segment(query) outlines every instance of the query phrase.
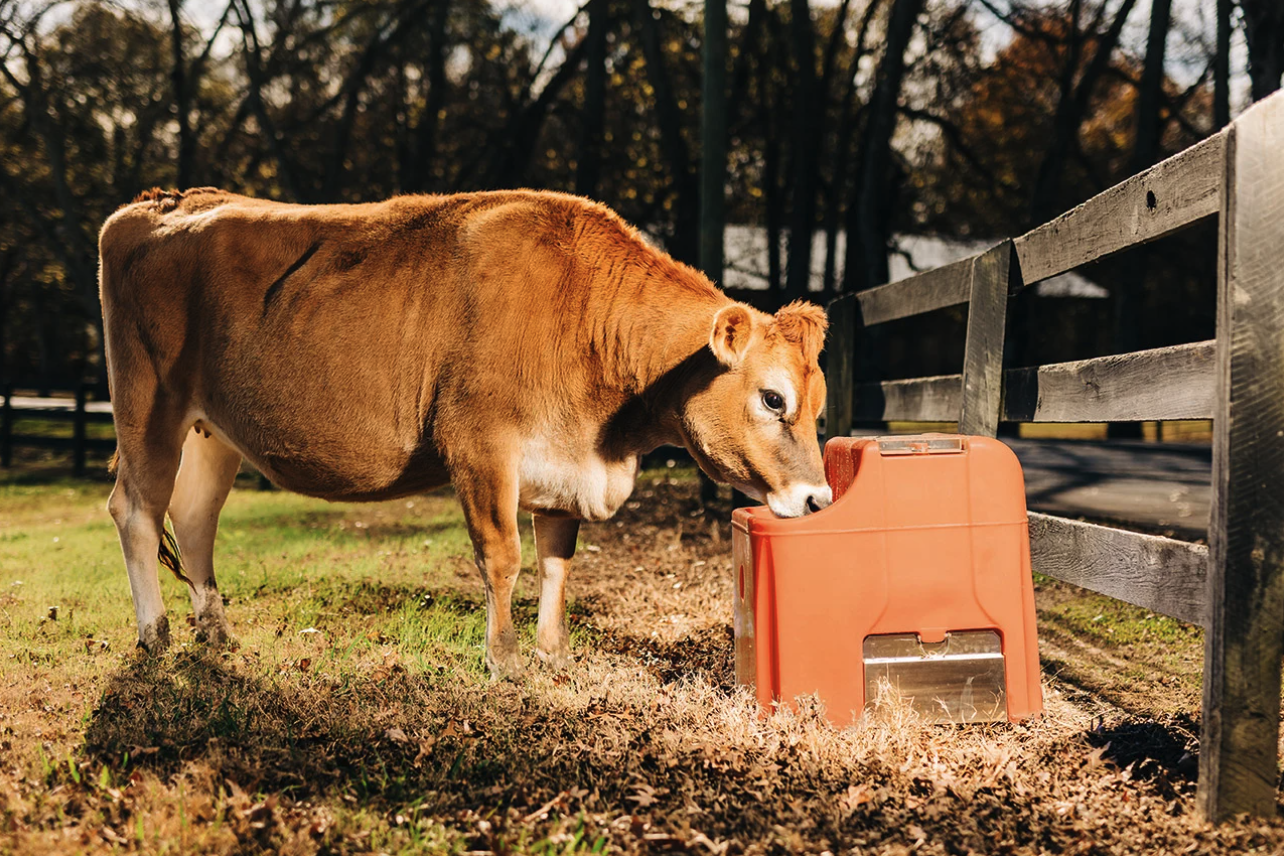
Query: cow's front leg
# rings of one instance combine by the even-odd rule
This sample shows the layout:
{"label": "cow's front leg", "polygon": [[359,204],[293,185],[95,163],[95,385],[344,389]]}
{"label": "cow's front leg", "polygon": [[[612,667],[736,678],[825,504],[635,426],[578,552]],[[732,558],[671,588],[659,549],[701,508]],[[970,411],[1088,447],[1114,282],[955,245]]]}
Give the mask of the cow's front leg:
{"label": "cow's front leg", "polygon": [[518,505],[516,484],[504,479],[476,477],[456,480],[462,487],[460,495],[474,548],[475,560],[485,588],[487,610],[486,661],[494,679],[516,679],[523,673],[524,665],[512,620],[511,601],[521,562],[520,539],[517,524]]}
{"label": "cow's front leg", "polygon": [[579,523],[578,519],[546,517],[536,514],[533,519],[540,588],[536,654],[544,661],[558,669],[565,668],[571,661],[565,606],[565,586],[576,545]]}

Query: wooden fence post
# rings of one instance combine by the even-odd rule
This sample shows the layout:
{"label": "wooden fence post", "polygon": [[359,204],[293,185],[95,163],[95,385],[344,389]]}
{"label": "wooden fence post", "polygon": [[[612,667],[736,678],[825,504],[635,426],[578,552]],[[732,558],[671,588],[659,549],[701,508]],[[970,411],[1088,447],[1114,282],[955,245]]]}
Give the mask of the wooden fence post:
{"label": "wooden fence post", "polygon": [[1002,408],[1003,357],[1012,250],[1012,241],[1006,240],[973,260],[964,358],[961,384],[961,402],[958,433],[996,437]]}
{"label": "wooden fence post", "polygon": [[4,400],[3,407],[0,413],[0,466],[7,468],[11,466],[12,450],[12,405],[13,385],[7,383],[3,386]]}
{"label": "wooden fence post", "polygon": [[86,426],[87,420],[86,409],[88,384],[82,383],[77,386],[75,393],[75,408],[73,424],[73,470],[75,477],[79,478],[85,476],[86,466]]}
{"label": "wooden fence post", "polygon": [[853,398],[856,331],[860,309],[855,294],[847,294],[833,300],[827,307],[828,322],[829,326],[826,347],[826,376],[827,394],[825,428],[825,440],[850,435],[853,422]]}
{"label": "wooden fence post", "polygon": [[1208,605],[1198,806],[1203,818],[1216,822],[1242,811],[1269,817],[1275,815],[1282,656],[1284,652],[1284,215],[1284,93],[1259,102],[1234,121],[1226,141],[1219,230],[1217,333],[1218,398],[1214,426]]}

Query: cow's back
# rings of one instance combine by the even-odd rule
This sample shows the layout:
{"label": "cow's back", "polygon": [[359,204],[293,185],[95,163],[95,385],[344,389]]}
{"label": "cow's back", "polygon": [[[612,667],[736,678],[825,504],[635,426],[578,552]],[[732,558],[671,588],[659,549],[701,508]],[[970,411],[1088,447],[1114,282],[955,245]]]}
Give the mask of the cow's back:
{"label": "cow's back", "polygon": [[[579,425],[587,437],[616,405],[602,387],[605,354],[616,350],[604,325],[611,319],[661,308],[671,312],[673,301],[640,301],[646,275],[699,291],[702,302],[726,300],[696,274],[649,247],[607,209],[576,197],[525,191],[402,197],[376,204],[311,206],[276,203],[205,189],[180,193],[152,193],[112,215],[101,234],[102,286],[110,362],[155,370],[167,395],[190,402],[193,418],[205,418],[257,465],[289,489],[323,496],[361,498],[415,490],[447,480],[446,459],[467,453],[501,454],[536,423]],[[126,388],[116,395],[130,410]]]}
{"label": "cow's back", "polygon": [[[725,297],[699,275],[648,246],[610,210],[577,197],[528,191],[401,197],[375,204],[308,206],[266,202],[208,189],[148,195],[109,218],[99,242],[110,362],[149,365],[170,395],[191,403],[193,418],[205,417],[254,463],[291,490],[334,498],[368,498],[418,490],[447,480],[447,462],[465,455],[505,455],[533,433],[558,425],[559,445],[596,442],[601,427],[627,396],[629,366],[618,364],[628,324],[659,312],[704,328]],[[653,342],[641,358],[668,359],[665,342]]]}
{"label": "cow's back", "polygon": [[[298,206],[266,202],[214,191],[156,195],[122,209],[105,224],[100,240],[103,300],[111,362],[145,363],[156,372],[166,393],[190,401],[193,418],[203,418],[283,486],[315,495],[356,498],[417,490],[446,480],[444,470],[425,433],[432,401],[434,349],[458,327],[439,322],[451,312],[449,283],[457,277],[448,231],[431,227],[431,205],[418,205],[419,220],[393,203],[356,206]],[[428,323],[437,330],[436,340],[420,335]]]}

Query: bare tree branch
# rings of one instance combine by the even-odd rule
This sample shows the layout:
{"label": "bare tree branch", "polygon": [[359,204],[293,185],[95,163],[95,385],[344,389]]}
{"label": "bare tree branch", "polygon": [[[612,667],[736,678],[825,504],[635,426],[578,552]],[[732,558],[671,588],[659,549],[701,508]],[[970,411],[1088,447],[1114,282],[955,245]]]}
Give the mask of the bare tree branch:
{"label": "bare tree branch", "polygon": [[946,118],[927,111],[901,106],[900,113],[911,120],[927,122],[938,128],[954,150],[989,184],[1000,187],[1009,193],[1018,194],[1022,191],[1020,186],[994,173],[966,142],[963,132],[956,124]]}

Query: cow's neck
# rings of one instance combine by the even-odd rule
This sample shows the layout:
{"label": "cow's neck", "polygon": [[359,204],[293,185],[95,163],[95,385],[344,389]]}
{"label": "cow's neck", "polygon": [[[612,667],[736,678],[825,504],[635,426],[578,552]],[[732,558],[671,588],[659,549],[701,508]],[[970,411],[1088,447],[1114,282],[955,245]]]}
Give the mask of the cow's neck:
{"label": "cow's neck", "polygon": [[622,404],[607,426],[608,443],[617,454],[638,454],[666,444],[685,445],[680,426],[683,405],[692,383],[700,374],[716,367],[708,347],[715,313],[730,301],[722,293],[692,294],[656,287],[629,312],[621,313],[609,327],[602,351],[614,357],[604,362],[604,382],[617,393]]}
{"label": "cow's neck", "polygon": [[593,450],[568,448],[556,428],[536,432],[525,441],[519,473],[519,497],[522,508],[545,513],[557,511],[592,521],[612,516],[633,490],[642,454],[662,444],[685,445],[680,427],[684,400],[714,359],[707,346],[715,312],[727,300],[719,294],[692,296],[660,283],[656,289],[670,299],[658,302],[642,289],[616,293],[587,307],[584,319],[592,340],[584,364],[601,367],[594,393],[602,423],[585,427],[596,431]]}

